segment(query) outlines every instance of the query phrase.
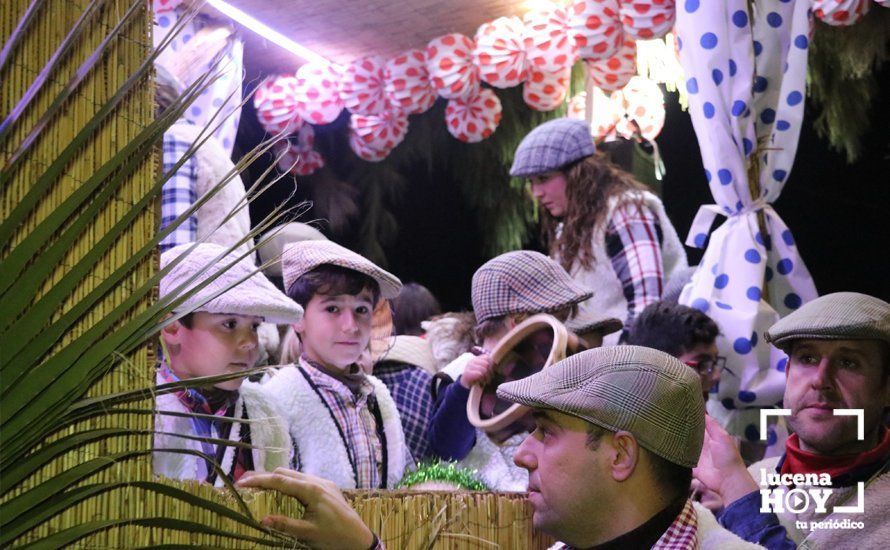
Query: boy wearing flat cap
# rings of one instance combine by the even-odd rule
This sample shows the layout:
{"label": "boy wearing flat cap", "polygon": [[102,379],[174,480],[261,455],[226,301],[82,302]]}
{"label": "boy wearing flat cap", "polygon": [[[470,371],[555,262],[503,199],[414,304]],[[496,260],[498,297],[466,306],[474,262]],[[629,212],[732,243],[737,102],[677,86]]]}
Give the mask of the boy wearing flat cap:
{"label": "boy wearing flat cap", "polygon": [[697,374],[667,353],[631,345],[595,349],[576,354],[525,379],[500,385],[497,396],[531,408],[536,428],[518,449],[514,461],[529,472],[528,491],[533,510],[534,527],[562,541],[560,548],[606,547],[610,548],[709,549],[758,548],[720,527],[709,510],[688,499],[693,468],[698,460],[704,434],[705,412]]}
{"label": "boy wearing flat cap", "polygon": [[502,491],[524,491],[528,474],[513,464],[513,454],[527,432],[522,426],[516,426],[497,434],[488,434],[475,428],[468,420],[467,411],[470,389],[475,384],[486,385],[493,376],[494,366],[489,354],[509,331],[527,317],[539,313],[550,313],[564,322],[577,305],[591,296],[592,292],[578,285],[558,263],[538,252],[514,251],[497,256],[480,267],[473,276],[471,296],[475,315],[477,336],[482,342],[481,354],[464,353],[444,368],[438,375],[437,401],[429,429],[430,450],[442,459],[459,461],[460,466],[475,470],[490,489]]}
{"label": "boy wearing flat cap", "polygon": [[373,313],[380,300],[395,298],[402,288],[399,279],[357,254],[331,241],[313,240],[285,245],[282,260],[282,269],[285,287],[289,296],[305,309],[304,317],[292,326],[300,339],[302,353],[297,363],[277,370],[265,383],[256,385],[280,410],[288,425],[295,449],[294,466],[296,470],[325,478],[345,489],[393,488],[401,478],[410,459],[396,405],[385,385],[376,378],[361,371],[356,361],[370,344]]}
{"label": "boy wearing flat cap", "polygon": [[[282,293],[256,269],[249,259],[238,260],[238,254],[227,255],[224,247],[209,243],[189,244],[172,247],[161,255],[161,268],[171,267],[160,283],[160,298],[186,297],[172,309],[174,314],[184,314],[161,329],[161,341],[164,352],[157,369],[157,384],[164,384],[201,377],[234,374],[253,367],[259,357],[257,330],[261,322],[294,323],[302,317],[302,308]],[[221,486],[223,481],[210,461],[196,455],[163,450],[188,450],[201,452],[215,460],[224,474],[236,480],[247,470],[270,471],[290,463],[291,442],[286,429],[272,407],[254,391],[242,386],[244,376],[211,384],[204,384],[157,396],[153,466],[155,474],[178,479],[195,479]],[[252,449],[200,441],[196,437],[251,443]],[[265,419],[261,422],[237,422],[250,419]]]}
{"label": "boy wearing flat cap", "polygon": [[[720,523],[750,541],[757,541],[771,548],[884,548],[890,538],[890,437],[883,418],[890,403],[890,303],[859,293],[843,292],[821,296],[771,326],[764,338],[788,354],[784,408],[791,410],[787,421],[795,433],[787,441],[785,455],[757,462],[747,470],[727,435],[716,423],[709,423],[703,457],[695,477],[722,496],[725,507]],[[823,506],[813,505],[799,511],[769,506],[778,513],[761,512],[763,490],[769,495],[792,489],[830,491]],[[835,512],[835,506],[855,507],[862,504],[858,511]],[[838,414],[840,409],[859,411],[862,416]],[[854,529],[844,528],[842,522],[858,526]]]}

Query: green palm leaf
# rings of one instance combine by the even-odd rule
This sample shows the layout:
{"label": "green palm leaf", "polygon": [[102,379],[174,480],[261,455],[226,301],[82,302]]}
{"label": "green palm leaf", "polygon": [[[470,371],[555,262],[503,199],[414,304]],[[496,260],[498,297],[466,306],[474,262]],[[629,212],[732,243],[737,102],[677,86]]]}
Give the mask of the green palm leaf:
{"label": "green palm leaf", "polygon": [[32,0],[30,4],[0,51],[0,73],[5,68],[13,52],[24,37],[26,32],[33,20],[45,3],[45,0]]}

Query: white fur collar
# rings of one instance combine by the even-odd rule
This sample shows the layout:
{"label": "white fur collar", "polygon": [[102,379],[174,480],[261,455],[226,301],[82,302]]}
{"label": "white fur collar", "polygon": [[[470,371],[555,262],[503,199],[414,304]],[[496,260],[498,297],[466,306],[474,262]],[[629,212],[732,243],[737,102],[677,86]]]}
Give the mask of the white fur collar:
{"label": "white fur collar", "polygon": [[[276,370],[264,384],[251,384],[265,394],[265,399],[274,403],[288,427],[299,454],[301,470],[331,480],[344,489],[356,489],[356,481],[346,446],[339,434],[339,430],[328,409],[307,381],[304,372],[293,365]],[[387,465],[386,487],[391,488],[402,478],[406,465],[405,441],[400,419],[394,402],[385,385],[373,376],[367,376],[373,386],[386,437]]]}
{"label": "white fur collar", "polygon": [[[268,402],[263,399],[263,395],[244,383],[235,405],[234,418],[241,419],[245,412],[249,420],[254,468],[259,471],[273,471],[276,467],[288,467],[292,461],[293,446],[285,426],[277,412]],[[198,451],[203,450],[199,441],[175,436],[178,434],[196,436],[192,421],[189,417],[155,414],[155,449],[184,449]],[[194,455],[169,452],[154,452],[152,457],[154,473],[177,479],[203,479],[204,466],[203,459]],[[190,412],[173,392],[156,397],[156,410],[186,413]],[[224,453],[220,467],[231,477],[236,447],[229,445]],[[246,422],[234,422],[230,432],[229,441],[241,441],[246,434]],[[222,482],[218,477],[215,486],[222,486]]]}

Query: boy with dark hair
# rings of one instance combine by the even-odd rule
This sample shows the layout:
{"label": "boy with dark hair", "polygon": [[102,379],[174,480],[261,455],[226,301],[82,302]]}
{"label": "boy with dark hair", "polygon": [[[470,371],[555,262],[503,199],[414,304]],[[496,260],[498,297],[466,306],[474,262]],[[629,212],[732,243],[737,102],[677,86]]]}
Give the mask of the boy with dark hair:
{"label": "boy with dark hair", "polygon": [[715,342],[720,330],[713,320],[700,310],[673,302],[659,301],[647,306],[636,319],[628,336],[626,344],[652,348],[670,354],[695,370],[701,379],[703,397],[707,402],[708,394],[718,383],[725,359],[718,356],[718,350]]}
{"label": "boy with dark hair", "polygon": [[[202,377],[236,373],[253,367],[259,355],[257,329],[261,322],[292,323],[301,319],[302,309],[271,284],[248,259],[238,261],[236,255],[227,255],[224,247],[210,243],[190,244],[173,247],[161,255],[161,268],[178,261],[160,282],[160,298],[181,295],[215,277],[173,309],[173,313],[189,312],[164,327],[160,334],[164,352],[157,369],[157,383],[162,384]],[[248,469],[270,471],[289,464],[291,445],[287,430],[270,405],[256,392],[242,386],[244,376],[220,382],[182,389],[157,396],[153,463],[154,473],[177,479],[195,479],[221,486],[222,481],[210,461],[194,454],[170,451],[191,450],[214,458],[225,474],[236,480]],[[200,441],[197,437],[252,443],[253,449]],[[250,417],[264,422],[238,422],[231,419],[246,420]]]}
{"label": "boy with dark hair", "polygon": [[392,488],[400,478],[410,460],[397,408],[386,386],[374,377],[363,373],[356,362],[369,345],[373,316],[379,301],[397,296],[402,284],[396,277],[359,255],[330,241],[305,241],[285,246],[282,261],[283,278],[288,295],[305,308],[304,318],[292,326],[301,340],[302,355],[297,363],[280,369],[263,384],[257,386],[279,407],[289,427],[295,450],[294,463],[295,469],[329,479],[343,489]]}

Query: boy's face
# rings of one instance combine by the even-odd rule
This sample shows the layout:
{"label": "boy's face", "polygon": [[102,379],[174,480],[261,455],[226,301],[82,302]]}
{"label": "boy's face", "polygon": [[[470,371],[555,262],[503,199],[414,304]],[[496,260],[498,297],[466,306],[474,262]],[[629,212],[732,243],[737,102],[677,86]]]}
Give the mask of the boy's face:
{"label": "boy's face", "polygon": [[719,382],[720,378],[720,368],[718,364],[718,355],[719,351],[715,342],[705,343],[699,342],[690,349],[677,357],[680,361],[694,369],[699,375],[702,387],[703,400],[707,401],[709,393],[713,386]]}
{"label": "boy's face", "polygon": [[[263,317],[195,312],[192,318],[191,329],[176,321],[164,329],[163,337],[170,347],[171,359],[171,370],[181,379],[227,374],[244,370],[253,367],[259,357],[257,329],[263,321]],[[214,384],[217,388],[230,391],[238,390],[243,382],[243,377]]]}
{"label": "boy's face", "polygon": [[364,288],[358,295],[343,294],[332,296],[315,294],[305,306],[303,319],[293,327],[301,336],[303,351],[308,358],[329,368],[344,370],[357,361],[369,343],[374,304],[372,292]]}

